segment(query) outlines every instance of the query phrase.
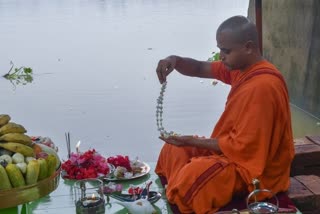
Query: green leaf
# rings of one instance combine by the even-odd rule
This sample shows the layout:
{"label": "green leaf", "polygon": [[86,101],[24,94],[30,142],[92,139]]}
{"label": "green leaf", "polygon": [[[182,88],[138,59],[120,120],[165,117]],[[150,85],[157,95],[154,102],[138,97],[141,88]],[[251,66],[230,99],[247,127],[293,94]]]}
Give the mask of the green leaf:
{"label": "green leaf", "polygon": [[27,74],[28,74],[32,73],[32,69],[30,68],[24,68],[24,72]]}
{"label": "green leaf", "polygon": [[219,61],[220,59],[220,54],[219,53],[215,53],[213,57],[214,59],[214,61]]}
{"label": "green leaf", "polygon": [[9,71],[4,75],[2,76],[8,80],[15,86],[20,84],[25,85],[28,83],[31,83],[33,80],[32,72],[33,72],[32,68],[23,66],[19,68],[14,68],[13,70],[14,65],[12,61],[10,63],[11,67]]}
{"label": "green leaf", "polygon": [[209,57],[208,60],[210,62],[215,61],[219,61],[220,59],[220,54],[218,53],[212,52],[213,55],[211,56],[213,57]]}

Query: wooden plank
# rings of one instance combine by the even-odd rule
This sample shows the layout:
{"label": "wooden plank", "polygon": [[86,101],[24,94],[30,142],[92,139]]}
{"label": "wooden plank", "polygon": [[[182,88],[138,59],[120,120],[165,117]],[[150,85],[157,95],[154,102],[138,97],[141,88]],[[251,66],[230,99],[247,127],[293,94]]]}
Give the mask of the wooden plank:
{"label": "wooden plank", "polygon": [[312,152],[320,152],[320,146],[315,144],[307,144],[303,145],[296,145],[295,148],[296,155],[299,154],[304,154]]}
{"label": "wooden plank", "polygon": [[289,197],[300,211],[303,213],[311,212],[311,213],[317,209],[316,197],[315,196],[309,189],[296,179],[294,178],[290,178],[291,183],[290,187],[288,191],[288,195]]}
{"label": "wooden plank", "polygon": [[314,143],[306,138],[298,138],[300,139],[295,139],[295,156],[291,166],[291,169],[290,176],[303,175],[310,175],[312,174],[320,176],[320,145]]}
{"label": "wooden plank", "polygon": [[304,185],[307,188],[316,195],[320,195],[320,177],[313,175],[301,175],[299,176],[295,176],[294,178]]}
{"label": "wooden plank", "polygon": [[294,139],[294,144],[295,146],[300,145],[310,144],[314,144],[314,143],[306,138],[297,138],[299,139]]}
{"label": "wooden plank", "polygon": [[290,187],[288,191],[288,194],[290,198],[300,198],[306,197],[313,196],[313,194],[310,190],[294,177],[291,177],[290,180]]}
{"label": "wooden plank", "polygon": [[306,140],[307,139],[318,145],[320,145],[320,136],[306,136]]}

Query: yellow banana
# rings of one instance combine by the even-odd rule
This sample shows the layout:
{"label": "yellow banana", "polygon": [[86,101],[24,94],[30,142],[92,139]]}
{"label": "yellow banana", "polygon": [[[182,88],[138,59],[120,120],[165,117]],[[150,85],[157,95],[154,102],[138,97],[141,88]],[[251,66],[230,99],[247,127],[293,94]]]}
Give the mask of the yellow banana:
{"label": "yellow banana", "polygon": [[48,171],[47,167],[47,163],[45,159],[41,158],[37,159],[37,162],[38,160],[40,166],[40,170],[38,178],[39,181],[42,180],[47,177],[48,174],[47,169]]}
{"label": "yellow banana", "polygon": [[2,127],[2,126],[7,124],[10,120],[11,119],[9,115],[3,114],[1,114],[0,117],[0,127]]}
{"label": "yellow banana", "polygon": [[29,185],[37,183],[38,178],[39,174],[40,168],[39,162],[36,160],[32,160],[28,163],[27,168],[26,174],[26,178],[25,180],[27,185]]}
{"label": "yellow banana", "polygon": [[0,185],[0,191],[3,190],[7,189],[11,189],[12,187],[8,176],[6,171],[4,167],[0,164],[0,182],[1,180]]}
{"label": "yellow banana", "polygon": [[0,135],[3,135],[9,133],[25,133],[27,132],[25,128],[22,125],[11,122],[10,122],[5,125],[3,125],[0,129]]}
{"label": "yellow banana", "polygon": [[54,155],[53,154],[49,154],[47,158],[46,157],[47,167],[47,177],[49,177],[54,174],[54,173],[56,170],[57,161],[58,161]]}
{"label": "yellow banana", "polygon": [[9,178],[13,187],[18,187],[25,186],[25,181],[23,176],[21,172],[18,167],[14,164],[8,164],[6,167],[6,171]]}
{"label": "yellow banana", "polygon": [[28,146],[18,143],[10,142],[6,142],[8,143],[0,143],[0,147],[4,148],[5,149],[13,152],[17,152],[20,153],[26,157],[34,157],[34,152],[32,148]]}
{"label": "yellow banana", "polygon": [[10,133],[0,136],[0,141],[9,142],[14,142],[19,143],[30,146],[32,145],[32,141],[30,137],[22,133]]}

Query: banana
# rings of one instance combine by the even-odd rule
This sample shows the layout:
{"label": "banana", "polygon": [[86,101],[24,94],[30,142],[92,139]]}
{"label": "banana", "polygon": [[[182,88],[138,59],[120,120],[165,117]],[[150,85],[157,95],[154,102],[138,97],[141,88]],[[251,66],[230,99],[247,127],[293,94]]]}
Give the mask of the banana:
{"label": "banana", "polygon": [[47,177],[49,177],[54,174],[54,173],[56,170],[57,161],[58,161],[55,156],[56,155],[51,154],[50,153],[46,159],[47,165]]}
{"label": "banana", "polygon": [[32,145],[32,141],[30,137],[22,133],[7,133],[7,134],[0,136],[0,141],[9,142],[14,142],[19,143],[30,146]]}
{"label": "banana", "polygon": [[47,169],[48,171],[47,167],[47,163],[45,159],[41,158],[37,159],[37,162],[38,160],[40,166],[40,170],[38,178],[39,181],[42,180],[47,177],[48,174]]}
{"label": "banana", "polygon": [[2,126],[7,124],[10,120],[11,119],[9,115],[3,114],[1,114],[0,117],[0,127],[2,127]]}
{"label": "banana", "polygon": [[11,122],[10,122],[5,125],[3,125],[0,129],[0,135],[3,135],[9,133],[25,133],[27,132],[25,128],[22,125]]}
{"label": "banana", "polygon": [[25,181],[23,176],[21,172],[18,167],[14,164],[8,164],[5,169],[6,169],[7,174],[13,187],[18,187],[25,186]]}
{"label": "banana", "polygon": [[56,162],[56,166],[55,170],[56,169],[60,166],[60,159],[55,150],[50,147],[46,146],[42,144],[36,144],[41,147],[42,152],[44,152],[48,154],[50,154],[54,156],[55,156]]}
{"label": "banana", "polygon": [[29,185],[37,183],[38,178],[39,174],[40,168],[39,162],[36,160],[32,160],[28,163],[27,167],[26,176],[25,180],[27,185]]}
{"label": "banana", "polygon": [[28,146],[18,143],[10,142],[6,142],[8,143],[0,143],[0,147],[4,148],[5,149],[13,152],[17,152],[20,153],[26,157],[34,157],[34,152],[32,148]]}
{"label": "banana", "polygon": [[12,187],[8,176],[6,171],[4,167],[0,164],[0,182],[1,180],[0,185],[0,191],[3,190],[7,189],[11,189]]}

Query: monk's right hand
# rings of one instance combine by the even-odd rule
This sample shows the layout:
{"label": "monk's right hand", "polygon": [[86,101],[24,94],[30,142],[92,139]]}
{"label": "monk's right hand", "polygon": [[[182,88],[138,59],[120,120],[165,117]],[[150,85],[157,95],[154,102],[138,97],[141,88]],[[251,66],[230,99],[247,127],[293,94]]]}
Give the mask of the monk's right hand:
{"label": "monk's right hand", "polygon": [[178,135],[176,136],[167,136],[169,137],[160,136],[159,138],[165,142],[179,147],[184,146],[191,146],[195,144],[196,144],[198,138],[191,135],[184,135],[182,136]]}
{"label": "monk's right hand", "polygon": [[158,78],[161,84],[166,81],[166,77],[175,69],[177,58],[176,60],[176,56],[170,56],[166,58],[159,61],[156,71],[157,72]]}

